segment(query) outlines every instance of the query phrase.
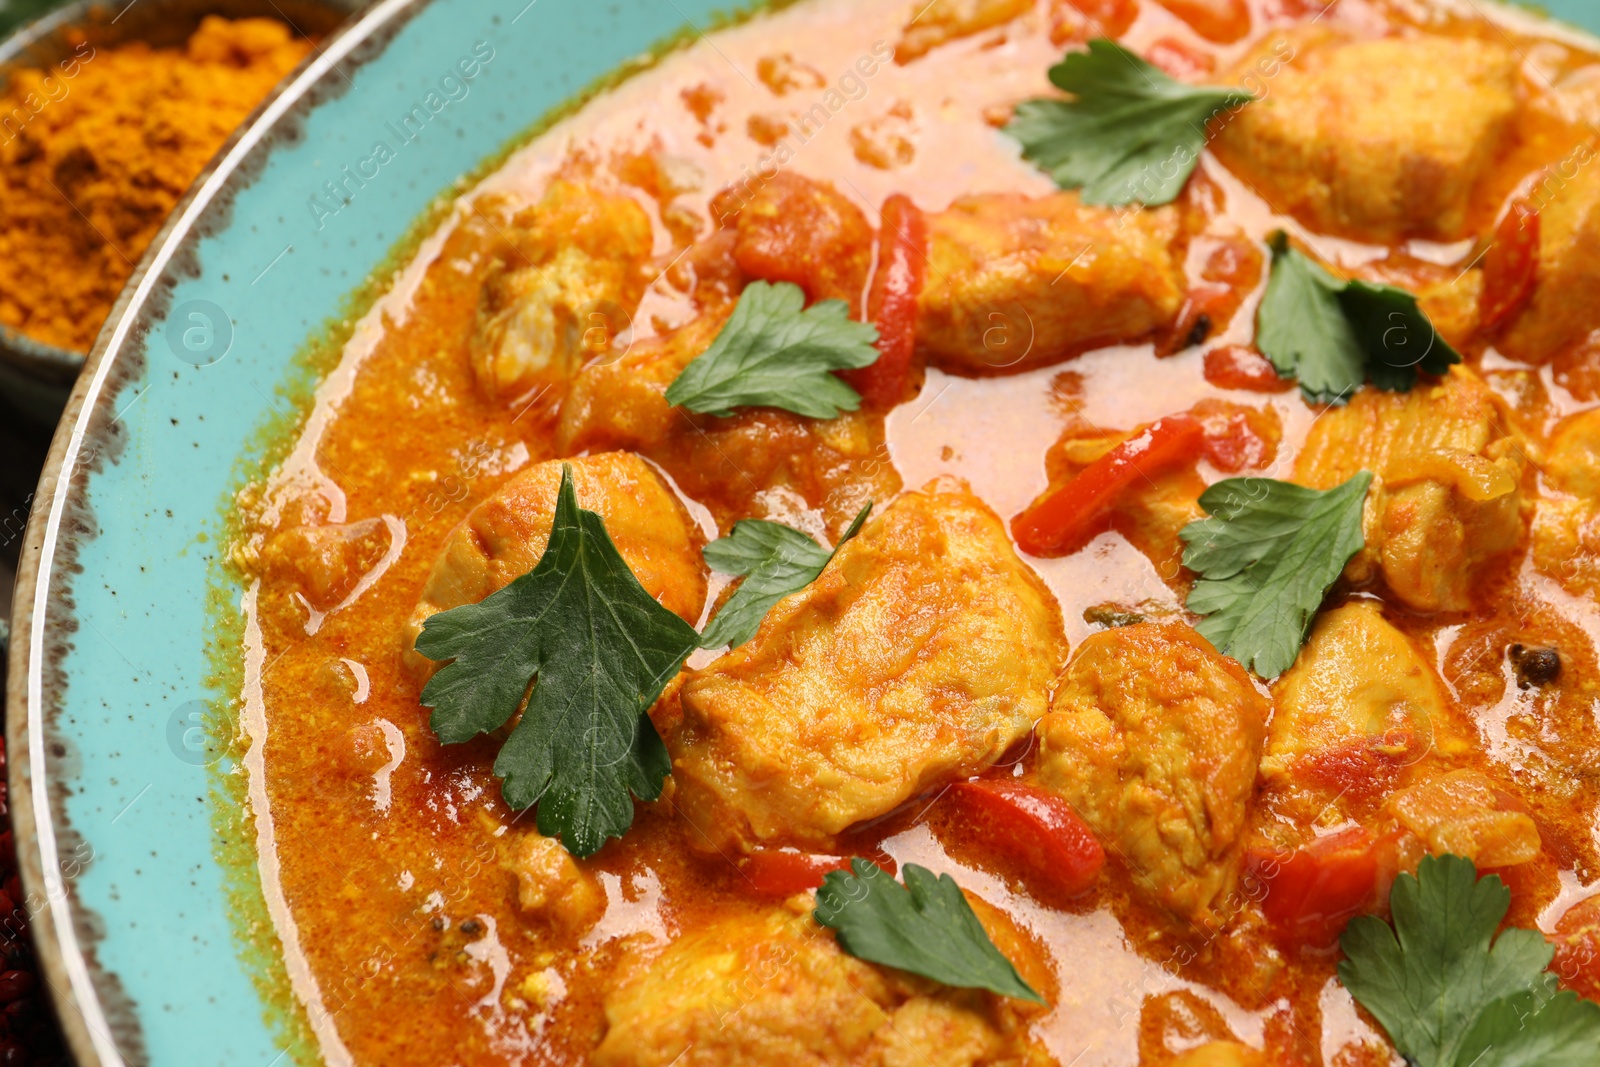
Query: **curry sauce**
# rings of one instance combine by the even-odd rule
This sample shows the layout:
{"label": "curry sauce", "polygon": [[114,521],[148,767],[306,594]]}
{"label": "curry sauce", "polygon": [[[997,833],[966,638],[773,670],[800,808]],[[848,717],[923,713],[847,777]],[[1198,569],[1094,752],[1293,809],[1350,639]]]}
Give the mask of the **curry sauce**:
{"label": "curry sauce", "polygon": [[[1285,932],[1249,890],[1250,855],[1284,854],[1357,830],[1393,843],[1390,865],[1413,865],[1442,823],[1428,812],[1484,794],[1473,811],[1509,834],[1492,867],[1513,889],[1512,922],[1549,931],[1596,877],[1597,476],[1592,473],[1599,356],[1587,340],[1595,303],[1542,288],[1600,284],[1561,232],[1581,243],[1596,193],[1585,167],[1600,114],[1600,57],[1534,19],[1470,5],[1341,0],[808,1],[718,33],[611,91],[518,152],[455,209],[360,323],[287,460],[241,497],[249,532],[234,553],[249,576],[246,698],[267,894],[324,1054],[330,1064],[763,1062],[673,1026],[704,982],[736,986],[734,1015],[794,1026],[790,1063],[1401,1063],[1380,1029],[1335,978],[1338,955],[1324,931]],[[1016,731],[987,742],[978,765],[927,772],[907,800],[842,830],[768,833],[753,812],[772,797],[712,801],[690,745],[692,715],[719,715],[709,676],[745,651],[697,653],[652,711],[677,771],[661,800],[635,805],[634,822],[587,859],[573,860],[510,808],[492,769],[503,733],[442,745],[418,699],[431,668],[411,647],[446,553],[526,570],[543,550],[548,511],[474,512],[541,462],[639,451],[662,493],[642,518],[614,537],[648,589],[656,560],[687,558],[693,576],[659,578],[664,604],[700,627],[728,595],[697,550],[745,517],[785,522],[831,545],[869,498],[976,569],[994,564],[969,594],[931,583],[973,646],[1027,648],[992,660],[1016,689]],[[949,286],[937,316],[921,303],[910,396],[887,412],[864,408],[833,420],[742,410],[727,420],[659,411],[660,368],[706,347],[754,278],[800,280],[865,315],[873,272],[883,261],[879,208],[896,193],[928,219],[931,268],[925,286]],[[1269,686],[1192,635],[1178,530],[1208,483],[1247,472],[1329,489],[1360,468],[1384,472],[1358,556],[1324,608],[1295,667]],[[1052,93],[1045,72],[1067,49],[1108,34],[1180,79],[1245,87],[1258,101],[1227,123],[1172,206],[1116,210],[1083,204],[1021,158],[999,129],[1019,101]],[[810,934],[808,899],[753,893],[741,852],[758,846],[886,857],[953,875],[1047,1005],[1035,1011],[988,994],[941,1001]],[[1342,274],[1414,291],[1439,332],[1466,357],[1408,394],[1367,388],[1343,406],[1313,405],[1262,366],[1255,316],[1278,228]],[[1097,704],[1148,683],[1173,716],[1151,744],[1181,769],[1169,788],[1210,789],[1202,826],[1227,869],[1129,845],[1113,794],[1137,772],[1077,748]],[[1071,551],[1005,563],[1006,521],[1156,420],[1191,412],[1222,444],[1122,496],[1107,522]],[[1086,893],[1059,893],[944,791],[962,777],[1017,780],[1074,797],[1107,847],[1106,868]],[[1428,125],[1373,87],[1349,90],[1370,112],[1344,116],[1317,107],[1340,79],[1382,79],[1337,50],[1353,42],[1393,46],[1394,78],[1430,77],[1429,41],[1471,48],[1472,115]],[[1482,321],[1490,246],[1512,200],[1536,205],[1546,253],[1512,324],[1491,332]],[[765,643],[808,606],[856,594],[819,583],[778,607],[737,663],[784,710],[782,656]],[[931,1052],[851,1030],[936,1004],[952,1021]],[[839,800],[795,730],[793,804]],[[771,209],[784,236],[767,259],[734,253],[750,212]],[[1331,753],[1332,707],[1370,716],[1370,743]],[[864,575],[887,563],[889,526],[868,526],[856,555]],[[1373,145],[1375,124],[1428,137],[1404,161]],[[763,1007],[773,989],[855,989],[837,999]],[[656,489],[614,491],[616,510],[655,500]],[[870,746],[889,720],[863,724],[857,743]]]}

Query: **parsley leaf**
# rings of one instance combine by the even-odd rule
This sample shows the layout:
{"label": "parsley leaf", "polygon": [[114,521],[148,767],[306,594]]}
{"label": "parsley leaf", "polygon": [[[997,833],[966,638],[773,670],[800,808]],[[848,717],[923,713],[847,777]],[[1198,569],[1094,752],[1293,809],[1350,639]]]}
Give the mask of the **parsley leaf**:
{"label": "parsley leaf", "polygon": [[1510,892],[1498,876],[1479,878],[1472,862],[1456,855],[1424,857],[1415,876],[1401,873],[1390,892],[1394,927],[1371,915],[1352,919],[1340,943],[1348,959],[1339,964],[1339,980],[1381,1022],[1397,1049],[1416,1067],[1560,1067],[1592,1064],[1600,1044],[1600,1006],[1557,991],[1555,977],[1546,970],[1554,950],[1539,932],[1512,928],[1494,936],[1509,907]]}
{"label": "parsley leaf", "polygon": [[443,743],[459,743],[501,728],[527,699],[522,717],[501,748],[494,765],[507,803],[516,810],[538,803],[538,831],[560,838],[572,854],[585,857],[628,828],[634,815],[631,795],[650,801],[658,797],[671,765],[665,748],[646,712],[698,642],[695,630],[657,602],[640,584],[609,538],[600,514],[578,507],[569,466],[564,468],[548,544],[536,567],[485,599],[432,615],[415,642],[419,652],[434,660],[454,660],[437,672],[423,690],[420,703],[433,709],[430,725]]}
{"label": "parsley leaf", "polygon": [[1271,275],[1258,311],[1257,345],[1282,377],[1297,377],[1306,400],[1313,403],[1343,403],[1369,376],[1375,385],[1393,391],[1407,391],[1416,384],[1418,367],[1430,374],[1440,375],[1461,357],[1436,331],[1410,292],[1390,285],[1340,279],[1290,245],[1281,230],[1268,239],[1273,252]]}
{"label": "parsley leaf", "polygon": [[854,957],[911,972],[953,987],[986,989],[1004,996],[1045,1003],[992,942],[954,880],[911,863],[903,866],[904,887],[878,866],[860,858],[851,859],[852,873],[830,871],[817,891],[816,921],[835,930],[842,949]]}
{"label": "parsley leaf", "polygon": [[878,358],[876,327],[849,319],[847,304],[841,300],[825,300],[805,309],[803,291],[794,283],[754,281],[743,290],[736,308],[711,345],[679,374],[666,391],[667,402],[698,413],[728,417],[737,406],[778,407],[807,417],[830,418],[859,407],[860,395],[831,371],[866,367]]}
{"label": "parsley leaf", "polygon": [[856,536],[873,506],[869,500],[846,529],[832,551],[823,548],[804,533],[779,523],[762,520],[740,520],[728,535],[706,545],[702,553],[708,565],[724,574],[743,575],[744,579],[703,632],[700,643],[703,648],[739,647],[753,636],[770,608],[784,597],[803,588],[817,578],[845,542]]}
{"label": "parsley leaf", "polygon": [[1221,111],[1243,107],[1255,98],[1249,93],[1225,87],[1192,86],[1178,81],[1115,42],[1103,38],[1088,41],[1088,52],[1070,52],[1048,72],[1051,83],[1074,96],[1073,100],[1037,99],[1020,103],[1005,131],[1022,144],[1022,156],[1046,171],[1061,189],[1080,189],[1083,203],[1118,206],[1137,201],[1150,205],[1167,204],[1177,197],[1194,168],[1207,141],[1206,124]]}
{"label": "parsley leaf", "polygon": [[1372,475],[1364,470],[1333,490],[1320,491],[1281,481],[1254,477],[1226,479],[1209,487],[1197,501],[1212,517],[1187,524],[1179,533],[1186,545],[1182,563],[1200,576],[1187,599],[1187,609],[1204,616],[1195,628],[1221,651],[1268,679],[1291,667],[1328,588],[1364,544],[1362,529],[1363,504]]}

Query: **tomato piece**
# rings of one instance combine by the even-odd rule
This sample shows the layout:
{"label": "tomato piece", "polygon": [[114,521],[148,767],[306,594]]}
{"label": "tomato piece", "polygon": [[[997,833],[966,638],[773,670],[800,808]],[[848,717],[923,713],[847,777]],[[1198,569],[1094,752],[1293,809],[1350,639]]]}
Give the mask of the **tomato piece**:
{"label": "tomato piece", "polygon": [[1229,345],[1208,350],[1204,357],[1204,378],[1210,383],[1221,388],[1273,393],[1285,391],[1295,386],[1294,379],[1280,377],[1270,361],[1252,348],[1245,346]]}
{"label": "tomato piece", "polygon": [[1380,883],[1387,872],[1391,878],[1393,864],[1385,862],[1384,851],[1395,851],[1389,839],[1379,839],[1363,828],[1355,827],[1318,840],[1305,847],[1286,854],[1254,849],[1246,857],[1246,865],[1267,890],[1261,905],[1266,916],[1289,943],[1323,950],[1334,945],[1351,917],[1378,909]]}
{"label": "tomato piece", "polygon": [[1550,968],[1557,976],[1561,986],[1589,999],[1600,1001],[1600,895],[1586,898],[1567,910],[1558,921],[1553,934],[1548,935],[1556,951]]}
{"label": "tomato piece", "polygon": [[1539,211],[1523,200],[1517,200],[1501,220],[1484,258],[1483,283],[1479,306],[1481,329],[1491,332],[1511,319],[1526,303],[1533,291],[1540,263],[1541,224]]}
{"label": "tomato piece", "polygon": [[1178,80],[1193,80],[1212,73],[1214,66],[1214,57],[1181,40],[1171,37],[1158,39],[1150,47],[1145,56],[1150,63]]}
{"label": "tomato piece", "polygon": [[1076,550],[1097,532],[1101,521],[1126,489],[1176,466],[1196,460],[1203,445],[1204,431],[1200,422],[1189,415],[1173,415],[1157,421],[1083,469],[1076,477],[1047,491],[1011,521],[1011,532],[1018,546],[1034,556],[1059,556]]}
{"label": "tomato piece", "polygon": [[1215,239],[1215,246],[1208,255],[1200,275],[1206,281],[1222,283],[1236,289],[1253,289],[1260,280],[1263,264],[1263,257],[1259,244],[1242,238]]}
{"label": "tomato piece", "polygon": [[1205,432],[1203,456],[1220,471],[1232,473],[1263,467],[1273,459],[1276,453],[1277,437],[1266,432],[1256,423],[1266,423],[1266,417],[1259,412],[1212,399],[1198,403],[1190,412],[1201,421]]}
{"label": "tomato piece", "polygon": [[917,301],[924,284],[927,260],[927,229],[925,216],[906,196],[893,194],[883,204],[879,244],[879,263],[868,294],[868,316],[879,331],[879,358],[871,365],[841,373],[870,407],[889,409],[904,400],[909,389],[914,348]]}
{"label": "tomato piece", "polygon": [[1251,18],[1246,0],[1156,0],[1159,4],[1185,22],[1200,36],[1215,43],[1224,44],[1236,42],[1248,34],[1251,26]]}
{"label": "tomato piece", "polygon": [[721,224],[737,230],[733,259],[746,276],[773,282],[792,282],[805,290],[809,302],[841,298],[856,312],[870,264],[874,232],[862,211],[830,185],[781,170],[770,178],[760,175],[720,192],[712,202],[712,211]]}
{"label": "tomato piece", "polygon": [[1190,286],[1173,324],[1163,331],[1156,343],[1155,349],[1157,356],[1166,356],[1200,344],[1231,321],[1246,296],[1259,283],[1262,260],[1260,251],[1253,243],[1239,239],[1198,238],[1197,244],[1212,246],[1206,256],[1200,280]]}
{"label": "tomato piece", "polygon": [[964,781],[952,786],[944,796],[954,806],[969,833],[969,839],[1017,864],[1052,895],[1071,897],[1082,893],[1094,886],[1105,863],[1104,851],[1088,826],[1066,801],[1048,792],[1020,782],[1000,779]]}
{"label": "tomato piece", "polygon": [[[849,871],[851,857],[805,852],[785,848],[781,849],[759,849],[748,856],[738,865],[751,891],[759,896],[783,898],[821,886],[826,875],[833,871]],[[878,850],[872,850],[863,857],[891,874],[897,873],[897,866],[893,858]]]}

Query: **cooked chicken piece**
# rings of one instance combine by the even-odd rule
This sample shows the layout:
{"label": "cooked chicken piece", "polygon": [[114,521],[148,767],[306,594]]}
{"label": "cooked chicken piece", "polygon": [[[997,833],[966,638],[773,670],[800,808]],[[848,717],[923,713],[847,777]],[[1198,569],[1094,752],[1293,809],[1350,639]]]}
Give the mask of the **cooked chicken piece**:
{"label": "cooked chicken piece", "polygon": [[1213,905],[1235,885],[1243,858],[1241,845],[1269,706],[1238,663],[1219,654],[1187,625],[1171,622],[1135,624],[1097,633],[1086,639],[1060,678],[1049,715],[1039,724],[1039,773],[1041,783],[1069,801],[1116,855],[1124,858],[1136,883],[1177,916],[1199,921],[1210,918]]}
{"label": "cooked chicken piece", "polygon": [[1575,596],[1593,596],[1600,592],[1600,409],[1580,414],[1562,423],[1552,437],[1544,470],[1547,484],[1564,495],[1539,500],[1531,532],[1534,565],[1543,573],[1553,578]]}
{"label": "cooked chicken piece", "polygon": [[687,495],[706,504],[724,530],[740,517],[768,518],[796,525],[796,513],[814,508],[833,537],[839,535],[868,500],[886,501],[902,486],[884,443],[883,417],[865,412],[845,413],[832,420],[813,420],[772,408],[745,409],[726,419],[697,415],[669,406],[663,394],[680,372],[713,341],[726,319],[713,315],[700,317],[668,335],[635,345],[622,360],[592,363],[579,374],[560,412],[555,448],[564,455],[599,449],[629,449],[659,463]]}
{"label": "cooked chicken piece", "polygon": [[1483,566],[1518,543],[1523,531],[1521,486],[1526,463],[1525,442],[1513,427],[1506,405],[1471,372],[1456,366],[1436,385],[1423,384],[1404,394],[1364,387],[1346,407],[1331,409],[1315,422],[1295,465],[1295,481],[1317,489],[1331,489],[1364,470],[1375,474],[1365,505],[1363,528],[1365,546],[1344,573],[1359,585],[1381,575],[1398,600],[1420,611],[1460,611],[1471,607],[1471,594]]}
{"label": "cooked chicken piece", "polygon": [[874,231],[862,211],[827,182],[817,181],[783,170],[770,179],[756,178],[723,191],[712,203],[712,212],[722,225],[732,225],[736,235],[732,257],[745,276],[773,282],[792,282],[806,291],[808,302],[841,298],[855,310],[859,308],[873,254]]}
{"label": "cooked chicken piece", "polygon": [[[725,919],[676,940],[655,959],[637,953],[624,962],[618,984],[605,1001],[607,1032],[590,1061],[598,1067],[721,1067],[732,1063],[773,1067],[912,1067],[1015,1063],[1028,1044],[1023,1018],[1037,1008],[982,992],[952,989],[860,961],[841,952],[832,934],[816,925],[808,914],[782,910]],[[1046,978],[1045,963],[1005,917],[974,898],[974,909],[997,945],[1037,989]]]}
{"label": "cooked chicken piece", "polygon": [[1600,594],[1600,510],[1593,499],[1558,498],[1540,501],[1531,527],[1532,559],[1535,567],[1575,596],[1590,597]]}
{"label": "cooked chicken piece", "polygon": [[602,516],[612,541],[645,590],[691,624],[698,621],[705,601],[707,572],[700,554],[701,537],[682,505],[651,467],[630,453],[617,452],[538,463],[514,476],[474,509],[446,539],[408,622],[405,660],[412,672],[427,675],[437,666],[412,648],[425,620],[437,612],[481,600],[535,567],[548,542],[564,462],[571,465],[577,504]]}
{"label": "cooked chicken piece", "polygon": [[1600,408],[1584,412],[1563,422],[1551,437],[1543,473],[1558,489],[1589,500],[1600,500]]}
{"label": "cooked chicken piece", "polygon": [[986,194],[959,198],[945,211],[929,215],[929,267],[918,305],[917,342],[934,363],[964,373],[1015,371],[1046,365],[1099,345],[1139,340],[1173,321],[1183,298],[1183,278],[1171,247],[1177,232],[1177,216],[1170,207],[1126,213],[1081,204],[1076,193],[1061,192],[1037,198],[1014,194]]}
{"label": "cooked chicken piece", "polygon": [[[1494,42],[1424,35],[1357,41],[1317,28],[1294,38],[1296,57],[1275,76],[1259,99],[1231,117],[1212,144],[1218,155],[1278,212],[1291,214],[1315,230],[1378,243],[1394,243],[1411,236],[1453,241],[1466,236],[1473,191],[1506,142],[1519,101],[1517,56]],[[1283,45],[1274,34],[1257,53],[1240,60],[1239,71],[1247,74]]]}
{"label": "cooked chicken piece", "polygon": [[1278,809],[1303,823],[1338,824],[1353,807],[1386,794],[1408,768],[1437,756],[1453,756],[1471,747],[1475,731],[1451,712],[1445,689],[1424,653],[1384,618],[1374,601],[1357,601],[1320,614],[1297,662],[1274,683],[1275,710],[1261,764],[1261,777]]}
{"label": "cooked chicken piece", "polygon": [[1483,773],[1464,768],[1401,790],[1390,796],[1386,806],[1400,824],[1418,836],[1433,854],[1453,853],[1471,859],[1479,868],[1502,868],[1532,861],[1541,853],[1541,840],[1535,821]]}
{"label": "cooked chicken piece", "polygon": [[1029,732],[1045,711],[1047,686],[1065,657],[1066,645],[1055,599],[1017,556],[998,517],[961,483],[942,480],[903,496],[846,544],[815,583],[777,603],[751,641],[690,676],[681,690],[683,721],[668,733],[679,807],[699,831],[691,840],[726,853],[772,844],[828,849],[838,834],[855,823],[885,814],[925,790],[984,769]]}
{"label": "cooked chicken piece", "polygon": [[1600,327],[1600,214],[1600,168],[1592,164],[1578,168],[1570,180],[1562,180],[1540,207],[1540,250],[1536,285],[1527,304],[1500,336],[1495,345],[1512,358],[1533,363],[1547,362]]}
{"label": "cooked chicken piece", "polygon": [[542,919],[567,934],[580,935],[588,931],[603,915],[607,906],[606,893],[594,877],[582,868],[556,838],[545,837],[533,830],[516,833],[502,854],[501,866],[514,876],[518,903],[524,914]]}
{"label": "cooked chicken piece", "polygon": [[509,234],[512,246],[492,263],[482,291],[472,354],[473,373],[480,389],[489,399],[514,400],[542,388],[559,392],[587,359],[604,351],[618,334],[628,329],[649,278],[646,264],[653,248],[650,221],[641,207],[627,196],[603,194],[590,186],[559,180],[552,182],[540,202],[516,214]]}
{"label": "cooked chicken piece", "polygon": [[925,5],[919,2],[913,6],[894,53],[895,63],[905,64],[950,41],[973,35],[1006,23],[1029,12],[1034,7],[1034,0],[933,0]]}

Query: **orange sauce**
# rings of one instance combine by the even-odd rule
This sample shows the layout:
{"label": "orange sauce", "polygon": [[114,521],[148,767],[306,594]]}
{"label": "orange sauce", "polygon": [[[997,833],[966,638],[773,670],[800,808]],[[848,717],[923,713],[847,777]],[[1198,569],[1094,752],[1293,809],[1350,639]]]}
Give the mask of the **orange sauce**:
{"label": "orange sauce", "polygon": [[[507,809],[491,772],[495,742],[440,746],[400,659],[403,625],[445,535],[514,471],[554,456],[547,411],[503,407],[480,398],[467,363],[484,260],[496,234],[467,198],[358,328],[288,461],[256,495],[257,527],[240,551],[248,560],[273,533],[301,525],[378,519],[369,567],[350,594],[318,610],[269,573],[250,596],[256,795],[272,830],[264,869],[307,1007],[329,1063],[581,1064],[605,1027],[600,1001],[619,955],[630,939],[669,939],[714,917],[769,906],[747,897],[730,867],[688,854],[671,804],[639,805],[634,829],[590,860],[610,900],[604,919],[578,941],[564,940],[520,917],[512,881],[496,860],[497,834],[529,817]],[[788,152],[781,165],[833,183],[872,217],[887,194],[903,192],[931,211],[970,191],[1049,192],[1053,188],[988,121],[1020,99],[1049,92],[1044,71],[1059,57],[1049,0],[1007,24],[943,46],[904,67],[880,59],[909,16],[903,0],[818,0],[716,35],[608,94],[515,155],[474,194],[535,198],[547,180],[577,157],[598,163],[595,180],[635,197],[651,217],[663,269],[675,249],[674,226],[709,231],[708,199]],[[1183,988],[1214,1007],[1240,1040],[1260,1046],[1269,1030],[1289,1027],[1326,1064],[1398,1063],[1334,978],[1331,958],[1295,960],[1288,996],[1260,997],[1235,946],[1170,935],[1112,873],[1097,891],[1065,910],[1037,903],[970,847],[909,816],[883,843],[895,859],[954,873],[963,886],[1008,911],[1051,951],[1059,994],[1034,1029],[1061,1063],[1129,1066],[1139,1061],[1139,1011],[1146,997]],[[1278,410],[1285,432],[1273,474],[1286,473],[1314,415],[1297,394],[1226,394],[1204,381],[1201,348],[1159,360],[1145,344],[1114,347],[1029,373],[966,379],[931,371],[920,394],[888,417],[889,454],[910,489],[943,472],[963,476],[1004,517],[1015,513],[1045,487],[1044,453],[1067,423],[1069,403],[1092,424],[1126,430],[1214,395]],[[1398,620],[1438,657],[1446,681],[1460,679],[1463,642],[1480,631],[1558,630],[1581,650],[1570,667],[1595,677],[1596,606],[1567,596],[1517,556],[1484,589],[1478,609],[1464,618]],[[1113,531],[1070,557],[1031,561],[1058,599],[1073,646],[1093,630],[1083,612],[1100,603],[1180,605],[1155,565]],[[1472,706],[1489,762],[1518,777],[1552,754],[1573,765],[1600,754],[1571,749],[1579,730],[1543,727],[1588,711],[1508,686]],[[1532,922],[1597,875],[1592,785],[1539,810],[1558,865],[1531,895],[1520,921]],[[1215,46],[1149,0],[1122,40],[1137,52],[1170,38],[1222,71],[1256,39],[1301,17],[1293,0],[1251,0],[1252,38]],[[1579,403],[1552,378],[1490,354],[1482,368],[1539,435]],[[1279,226],[1304,235],[1208,157],[1199,174],[1218,188],[1225,208],[1213,225],[1258,237]],[[636,153],[657,153],[694,187],[668,204],[625,182],[610,161]],[[694,311],[663,271],[631,323],[634,341],[687,321]],[[1374,0],[1342,0],[1336,19],[1378,26],[1403,15]],[[784,123],[833,92],[845,101],[803,139]],[[1352,269],[1388,250],[1317,238],[1317,248]],[[1225,330],[1203,345],[1249,342],[1258,287]],[[783,54],[810,72],[784,82],[774,64]],[[1504,161],[1507,190],[1537,153]],[[1026,323],[1006,322],[1001,344],[1026,344]],[[1438,32],[1498,32],[1445,17]],[[1418,247],[1412,252],[1449,261],[1459,250]],[[855,63],[879,55],[870,78]]]}

